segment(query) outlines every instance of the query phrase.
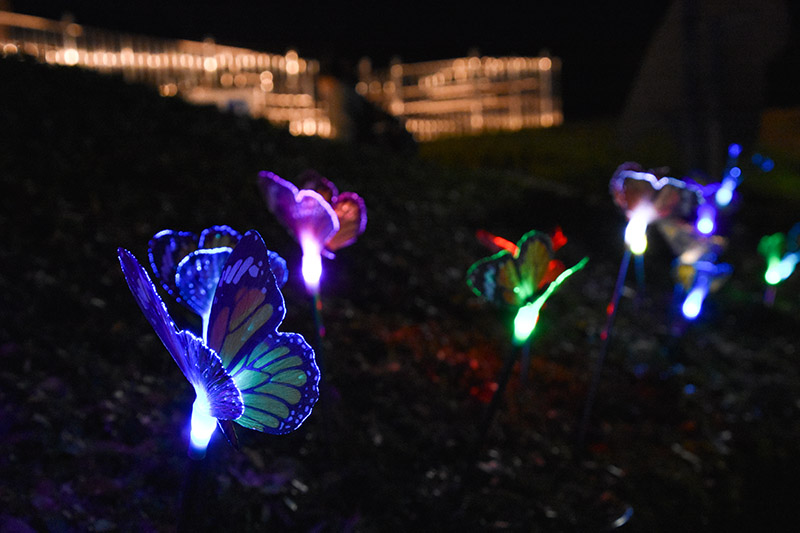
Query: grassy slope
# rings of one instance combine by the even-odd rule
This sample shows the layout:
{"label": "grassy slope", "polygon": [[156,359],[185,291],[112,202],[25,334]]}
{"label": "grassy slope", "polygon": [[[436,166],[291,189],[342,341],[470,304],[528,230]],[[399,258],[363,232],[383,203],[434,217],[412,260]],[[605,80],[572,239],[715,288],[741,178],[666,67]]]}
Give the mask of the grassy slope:
{"label": "grassy slope", "polygon": [[[597,120],[588,122],[569,123],[557,128],[496,133],[464,138],[447,138],[422,144],[419,152],[423,158],[449,166],[463,168],[517,169],[541,178],[572,186],[585,193],[590,193],[596,189],[597,182],[623,161],[635,160],[647,167],[669,166],[671,161],[678,161],[675,149],[667,140],[655,138],[643,143],[635,153],[625,153],[618,147],[616,126],[613,120]],[[743,191],[757,193],[767,199],[800,201],[800,137],[797,133],[800,128],[800,111],[795,109],[783,110],[775,109],[763,113],[760,140],[756,149],[776,160],[776,167],[770,174],[762,175],[749,165],[745,165],[746,178],[742,185]]]}

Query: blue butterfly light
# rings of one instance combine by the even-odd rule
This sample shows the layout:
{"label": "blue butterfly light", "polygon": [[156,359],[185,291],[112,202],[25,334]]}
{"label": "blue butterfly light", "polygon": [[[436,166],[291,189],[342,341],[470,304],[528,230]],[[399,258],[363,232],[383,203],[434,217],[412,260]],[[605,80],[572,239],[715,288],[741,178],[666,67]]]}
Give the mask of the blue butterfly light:
{"label": "blue butterfly light", "polygon": [[201,458],[218,423],[232,443],[236,439],[231,421],[248,428],[272,434],[285,434],[298,428],[309,415],[319,396],[319,371],[313,350],[299,333],[280,333],[277,329],[285,316],[284,300],[271,269],[269,252],[257,231],[248,231],[229,254],[222,267],[208,314],[209,319],[202,338],[176,327],[147,272],[129,251],[119,248],[118,254],[124,276],[138,304],[173,358],[196,392],[192,415],[191,455]]}
{"label": "blue butterfly light", "polygon": [[[199,236],[187,231],[163,230],[157,233],[149,242],[148,253],[152,269],[163,288],[179,302],[202,318],[204,335],[207,328],[214,295],[222,270],[233,249],[242,237],[237,231],[226,225],[218,225],[204,229]],[[285,260],[275,252],[267,250],[271,270],[279,288],[284,286],[288,278],[288,268]]]}

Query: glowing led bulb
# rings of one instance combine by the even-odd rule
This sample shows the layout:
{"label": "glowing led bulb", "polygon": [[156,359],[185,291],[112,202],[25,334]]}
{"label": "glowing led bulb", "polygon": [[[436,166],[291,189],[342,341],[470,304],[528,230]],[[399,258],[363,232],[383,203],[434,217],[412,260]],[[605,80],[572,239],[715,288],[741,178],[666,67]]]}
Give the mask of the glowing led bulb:
{"label": "glowing led bulb", "polygon": [[800,260],[800,253],[792,253],[787,255],[779,262],[779,273],[781,277],[781,281],[787,279],[793,272],[796,266]]}
{"label": "glowing led bulb", "polygon": [[190,454],[199,458],[203,457],[211,437],[217,425],[217,419],[210,415],[210,406],[205,392],[200,388],[195,388],[197,396],[193,406],[191,421],[191,430],[190,437],[191,443],[190,450]]}
{"label": "glowing led bulb", "polygon": [[800,259],[800,253],[790,253],[785,256],[779,261],[775,258],[769,261],[768,267],[764,277],[766,282],[771,285],[775,285],[785,280],[793,273],[796,266]]}
{"label": "glowing led bulb", "polygon": [[733,192],[732,187],[728,187],[729,181],[724,181],[721,187],[717,191],[715,195],[715,201],[719,206],[724,207],[730,204],[732,200],[733,196]]}
{"label": "glowing led bulb", "polygon": [[588,257],[585,257],[575,265],[561,273],[553,282],[551,282],[542,294],[532,302],[520,308],[517,313],[514,320],[514,340],[518,345],[526,342],[533,332],[538,322],[539,313],[545,302],[556,289],[571,275],[584,267],[588,261]]}
{"label": "glowing led bulb", "polygon": [[647,247],[647,243],[646,230],[648,225],[656,216],[655,208],[650,203],[643,203],[631,212],[630,218],[625,230],[624,240],[633,254],[638,255],[643,254]]}
{"label": "glowing led bulb", "polygon": [[710,235],[715,229],[715,208],[709,204],[703,204],[698,210],[698,218],[696,223],[696,227],[699,232],[704,235]]}
{"label": "glowing led bulb", "polygon": [[692,289],[687,296],[682,306],[682,313],[687,319],[692,320],[698,316],[702,308],[703,302],[707,294],[708,290],[707,286],[700,286]]}
{"label": "glowing led bulb", "polygon": [[310,292],[315,293],[319,290],[319,286],[322,273],[321,251],[319,243],[311,236],[305,235],[300,236],[300,242],[303,253],[302,258],[302,273],[305,284],[307,288]]}
{"label": "glowing led bulb", "polygon": [[781,277],[779,271],[777,267],[770,266],[765,273],[764,277],[766,282],[771,285],[775,285],[781,282]]}
{"label": "glowing led bulb", "polygon": [[538,321],[540,305],[536,305],[536,303],[531,303],[520,308],[514,320],[514,338],[517,343],[521,343],[527,340],[533,332]]}

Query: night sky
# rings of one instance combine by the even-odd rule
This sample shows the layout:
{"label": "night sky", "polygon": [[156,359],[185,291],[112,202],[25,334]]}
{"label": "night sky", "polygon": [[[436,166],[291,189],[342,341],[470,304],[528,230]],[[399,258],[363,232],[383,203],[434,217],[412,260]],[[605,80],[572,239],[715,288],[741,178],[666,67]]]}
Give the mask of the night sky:
{"label": "night sky", "polygon": [[[384,67],[393,56],[412,61],[462,57],[475,48],[482,55],[538,55],[543,49],[563,59],[562,90],[567,118],[612,114],[620,110],[646,51],[650,37],[657,28],[671,2],[667,0],[598,2],[573,1],[485,2],[480,9],[468,9],[466,2],[373,1],[329,2],[221,1],[167,2],[160,0],[115,1],[79,0],[60,2],[47,0],[6,0],[16,12],[59,19],[66,11],[73,15],[77,23],[134,33],[197,40],[212,36],[218,43],[243,46],[270,52],[282,52],[293,46],[303,57],[320,59],[323,69],[344,79],[354,76],[355,66],[360,57],[371,57],[376,67]],[[782,64],[797,65],[800,53],[795,32],[790,50],[779,58]],[[773,102],[784,105],[794,91],[779,88]]]}

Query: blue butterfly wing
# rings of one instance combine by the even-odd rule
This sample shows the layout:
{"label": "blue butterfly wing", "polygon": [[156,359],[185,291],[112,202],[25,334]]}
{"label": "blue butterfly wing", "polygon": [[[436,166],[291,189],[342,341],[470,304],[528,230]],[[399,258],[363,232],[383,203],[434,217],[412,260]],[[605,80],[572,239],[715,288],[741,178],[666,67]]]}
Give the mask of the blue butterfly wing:
{"label": "blue butterfly wing", "polygon": [[179,263],[175,277],[175,282],[180,296],[188,307],[197,314],[205,317],[211,309],[215,291],[225,264],[231,253],[231,248],[221,247],[222,248],[202,249],[196,250],[188,255]]}
{"label": "blue butterfly wing", "polygon": [[135,299],[158,336],[165,346],[184,374],[188,377],[190,372],[190,365],[186,357],[186,348],[177,328],[174,323],[149,276],[133,255],[126,249],[118,248],[118,255],[122,270],[127,283]]}
{"label": "blue butterfly wing", "polygon": [[288,275],[289,275],[287,263],[278,253],[268,250],[268,257],[270,268],[275,278],[277,286],[281,288],[285,285],[288,280]]}
{"label": "blue butterfly wing", "polygon": [[289,432],[299,426],[308,415],[319,396],[319,371],[314,359],[314,352],[301,335],[276,331],[285,316],[284,301],[271,271],[267,249],[258,233],[252,230],[246,233],[231,254],[223,270],[212,304],[207,343],[220,357],[224,366],[240,390],[244,401],[244,414],[235,421],[246,427],[277,434]]}
{"label": "blue butterfly wing", "polygon": [[698,275],[702,273],[708,276],[709,286],[709,292],[716,292],[724,285],[733,272],[733,267],[726,263],[716,263],[706,260],[699,260],[694,266],[696,271],[695,284]]}
{"label": "blue butterfly wing", "polygon": [[198,246],[200,248],[219,248],[223,247],[232,248],[236,245],[241,238],[241,236],[237,231],[226,225],[217,225],[204,229],[201,233]]}
{"label": "blue butterfly wing", "polygon": [[179,263],[185,256],[198,248],[196,234],[189,232],[182,232],[171,230],[162,230],[151,239],[148,246],[148,253],[152,269],[165,290],[178,301],[181,302],[179,291],[175,283],[175,277]]}
{"label": "blue butterfly wing", "polygon": [[196,390],[204,391],[208,399],[210,407],[210,414],[216,418],[227,419],[239,418],[244,410],[241,395],[233,380],[225,370],[220,358],[199,339],[187,331],[178,331],[148,274],[129,251],[119,248],[118,255],[124,276],[135,299],[159,337],[183,373]]}

